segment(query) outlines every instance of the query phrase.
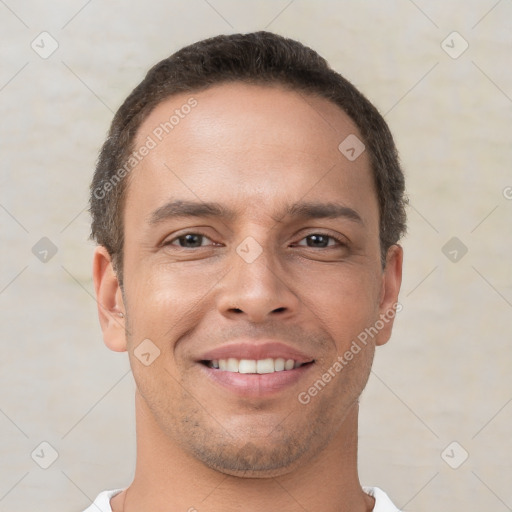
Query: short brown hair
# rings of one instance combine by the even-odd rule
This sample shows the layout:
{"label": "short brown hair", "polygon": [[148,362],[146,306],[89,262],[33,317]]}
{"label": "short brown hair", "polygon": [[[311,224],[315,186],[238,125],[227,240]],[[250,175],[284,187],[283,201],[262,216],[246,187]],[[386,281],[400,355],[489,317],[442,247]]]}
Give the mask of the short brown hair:
{"label": "short brown hair", "polygon": [[369,155],[379,202],[381,258],[384,266],[388,248],[399,241],[406,229],[404,178],[393,139],[386,122],[373,105],[346,79],[329,67],[328,63],[318,53],[296,41],[269,32],[261,31],[256,33],[223,35],[203,40],[183,48],[151,68],[144,79],[129,95],[114,116],[108,136],[101,150],[91,186],[90,207],[92,218],[91,237],[109,251],[121,285],[124,237],[123,211],[126,192],[126,173],[120,173],[133,150],[135,136],[142,122],[160,102],[178,93],[199,91],[218,84],[235,81],[260,85],[281,85],[293,90],[322,97],[331,101],[343,110],[358,127]]}

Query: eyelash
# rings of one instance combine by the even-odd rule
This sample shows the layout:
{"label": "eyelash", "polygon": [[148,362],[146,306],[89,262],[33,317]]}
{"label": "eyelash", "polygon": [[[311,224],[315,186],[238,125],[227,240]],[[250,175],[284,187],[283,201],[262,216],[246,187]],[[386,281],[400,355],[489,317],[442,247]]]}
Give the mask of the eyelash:
{"label": "eyelash", "polygon": [[[184,238],[189,235],[198,235],[208,239],[209,240],[211,240],[207,235],[199,231],[189,231],[191,232],[186,232],[168,241],[163,244],[165,246],[174,246],[180,249],[190,249],[192,248],[181,247],[177,245],[173,244],[173,242],[177,241],[182,238]],[[203,247],[205,246],[201,246],[199,247]]]}
{"label": "eyelash", "polygon": [[[337,243],[336,244],[330,245],[328,243],[327,247],[321,247],[321,249],[334,248],[338,246],[341,247],[346,247],[347,245],[345,241],[340,237],[337,237],[326,233],[318,232],[312,232],[314,233],[310,233],[299,240],[299,242],[306,239],[311,236],[315,235],[325,237],[329,239],[333,240]],[[304,247],[311,248],[315,248],[306,246]]]}
{"label": "eyelash", "polygon": [[[199,231],[191,231],[182,234],[168,241],[163,244],[165,246],[173,246],[179,249],[192,249],[206,247],[206,246],[193,247],[193,248],[181,247],[178,245],[176,245],[172,242],[180,241],[178,240],[185,237],[188,235],[198,235],[203,237],[211,241],[211,239],[205,234]],[[335,241],[339,247],[346,247],[347,243],[341,237],[337,237],[330,234],[319,232],[313,232],[306,235],[299,240],[299,242],[303,241],[309,237],[314,235],[326,237]],[[326,247],[321,247],[321,249],[333,248],[337,245],[329,245]],[[300,247],[313,248],[314,250],[314,247],[302,246]],[[298,245],[297,243],[292,245]]]}

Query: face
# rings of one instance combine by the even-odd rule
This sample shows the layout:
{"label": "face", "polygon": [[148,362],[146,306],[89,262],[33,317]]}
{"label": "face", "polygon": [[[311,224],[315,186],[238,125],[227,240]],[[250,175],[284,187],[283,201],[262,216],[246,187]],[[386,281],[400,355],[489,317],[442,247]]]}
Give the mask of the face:
{"label": "face", "polygon": [[[317,456],[339,431],[367,382],[375,346],[388,340],[393,319],[389,319],[349,360],[344,355],[365,330],[375,325],[382,314],[388,314],[398,297],[402,253],[397,245],[390,249],[385,270],[380,261],[378,202],[366,151],[350,162],[337,147],[350,134],[361,137],[352,121],[336,106],[326,100],[278,88],[229,83],[190,95],[177,95],[159,104],[139,129],[135,147],[156,143],[131,174],[125,203],[124,292],[110,288],[126,313],[126,329],[104,326],[107,344],[117,350],[128,350],[136,384],[144,404],[169,441],[208,466],[229,474],[280,475]],[[161,126],[179,109],[179,121],[166,133]],[[182,109],[192,95],[197,103],[191,109]],[[147,366],[139,360],[141,350],[145,355]]]}

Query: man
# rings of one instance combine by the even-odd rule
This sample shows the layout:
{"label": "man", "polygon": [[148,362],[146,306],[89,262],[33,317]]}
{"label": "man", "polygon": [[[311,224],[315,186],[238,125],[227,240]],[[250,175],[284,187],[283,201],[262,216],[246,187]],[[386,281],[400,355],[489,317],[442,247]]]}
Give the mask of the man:
{"label": "man", "polygon": [[102,492],[88,511],[140,512],[319,511],[330,512],[397,511],[383,490],[360,486],[357,471],[357,435],[358,399],[368,379],[375,348],[389,340],[401,284],[402,248],[397,244],[405,229],[404,181],[393,140],[384,120],[372,105],[316,53],[297,42],[266,32],[215,37],[186,47],[153,67],[116,113],[91,186],[92,237],[98,242],[93,269],[100,321],[106,345],[114,351],[127,351],[136,383],[137,461],[134,479],[128,488]]}

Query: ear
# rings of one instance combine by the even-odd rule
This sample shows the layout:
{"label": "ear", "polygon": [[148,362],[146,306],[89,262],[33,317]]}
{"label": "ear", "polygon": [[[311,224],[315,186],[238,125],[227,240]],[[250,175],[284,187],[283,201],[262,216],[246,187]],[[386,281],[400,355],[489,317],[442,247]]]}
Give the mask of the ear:
{"label": "ear", "polygon": [[106,248],[102,246],[98,246],[95,250],[93,258],[93,277],[100,324],[103,334],[104,341],[109,349],[119,352],[126,351],[125,318],[119,313],[125,314],[125,310],[120,286],[112,264],[111,258]]}
{"label": "ear", "polygon": [[383,271],[382,277],[381,292],[379,308],[379,318],[384,325],[379,331],[375,341],[376,345],[384,345],[390,338],[395,317],[402,307],[398,302],[398,297],[401,285],[402,277],[403,251],[402,247],[398,245],[393,245],[387,250],[386,261],[386,265]]}

